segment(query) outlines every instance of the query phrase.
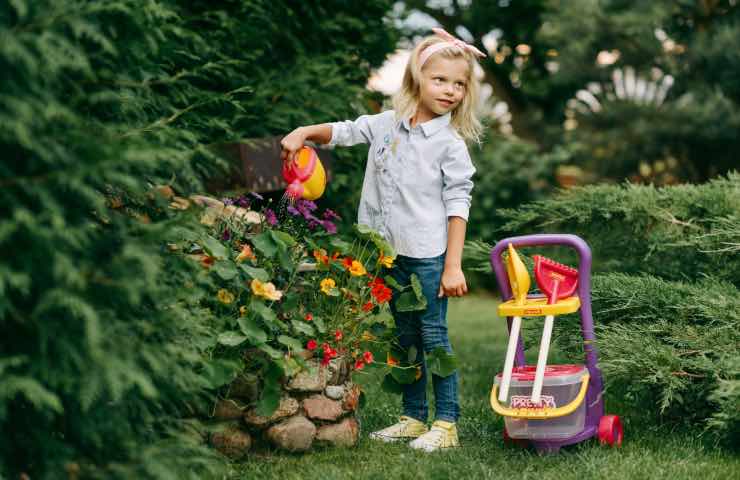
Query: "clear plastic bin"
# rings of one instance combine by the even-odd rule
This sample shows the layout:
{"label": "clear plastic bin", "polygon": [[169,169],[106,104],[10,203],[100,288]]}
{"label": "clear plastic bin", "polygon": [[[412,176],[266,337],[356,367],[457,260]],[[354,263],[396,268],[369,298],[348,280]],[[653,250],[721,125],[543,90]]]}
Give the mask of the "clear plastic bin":
{"label": "clear plastic bin", "polygon": [[[519,439],[533,439],[537,440],[569,438],[583,431],[585,420],[585,398],[574,412],[564,416],[541,420],[505,417],[506,430],[510,438]],[[541,398],[544,406],[553,408],[565,406],[575,399],[580,390],[583,378],[587,371],[584,365],[551,365],[546,367]],[[507,407],[518,408],[525,408],[533,406],[530,401],[536,368],[535,366],[514,367],[509,390],[509,397],[502,404]],[[498,374],[495,379],[495,384],[500,385],[502,374]]]}

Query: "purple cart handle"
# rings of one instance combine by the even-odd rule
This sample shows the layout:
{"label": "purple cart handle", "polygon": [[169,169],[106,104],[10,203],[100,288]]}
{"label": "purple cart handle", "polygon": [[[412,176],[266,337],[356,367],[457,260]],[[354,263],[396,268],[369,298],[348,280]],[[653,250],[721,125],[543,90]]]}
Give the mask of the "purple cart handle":
{"label": "purple cart handle", "polygon": [[[581,304],[580,310],[581,324],[587,368],[591,371],[592,375],[597,372],[597,354],[594,342],[593,320],[592,316],[590,291],[592,258],[590,249],[584,240],[574,234],[537,234],[507,238],[498,242],[491,252],[490,259],[502,297],[505,301],[513,297],[505,267],[502,261],[502,252],[511,244],[516,248],[521,247],[544,246],[567,246],[575,249],[579,256],[578,279],[578,286],[577,291]],[[520,366],[525,364],[523,347],[520,336],[515,359],[515,365]],[[507,318],[509,329],[511,326],[511,317]]]}

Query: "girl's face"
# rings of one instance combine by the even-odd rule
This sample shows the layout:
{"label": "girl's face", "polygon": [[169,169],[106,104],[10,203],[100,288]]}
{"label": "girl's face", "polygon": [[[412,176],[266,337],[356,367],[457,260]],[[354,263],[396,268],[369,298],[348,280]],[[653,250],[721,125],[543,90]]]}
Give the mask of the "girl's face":
{"label": "girl's face", "polygon": [[466,91],[469,75],[469,69],[468,62],[461,57],[449,58],[434,54],[425,64],[421,72],[420,93],[420,102],[416,116],[416,123],[421,123],[454,110],[463,99]]}

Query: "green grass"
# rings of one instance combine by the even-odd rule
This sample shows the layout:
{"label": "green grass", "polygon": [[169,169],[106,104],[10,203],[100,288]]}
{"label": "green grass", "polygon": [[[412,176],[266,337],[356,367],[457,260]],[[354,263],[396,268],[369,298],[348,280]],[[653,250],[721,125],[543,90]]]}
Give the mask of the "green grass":
{"label": "green grass", "polygon": [[[462,449],[432,455],[414,451],[403,444],[380,444],[367,439],[367,433],[394,422],[399,412],[400,398],[374,388],[367,392],[367,402],[361,413],[362,437],[358,446],[351,449],[328,449],[303,455],[282,453],[269,450],[255,451],[246,462],[233,464],[230,478],[289,479],[319,478],[323,480],[352,478],[420,480],[458,478],[535,479],[550,478],[561,479],[632,478],[659,479],[717,479],[740,478],[740,456],[713,447],[696,438],[696,432],[658,427],[638,420],[636,416],[615,407],[614,392],[607,396],[606,412],[621,415],[625,425],[625,442],[619,450],[602,447],[594,440],[563,449],[557,455],[541,456],[534,452],[504,445],[501,438],[503,421],[490,410],[488,399],[494,374],[501,370],[506,343],[505,323],[495,317],[496,299],[481,295],[450,301],[449,323],[452,343],[460,364],[460,394],[462,413],[459,428]],[[539,338],[528,341],[534,347],[528,356],[535,355]],[[551,362],[559,359],[558,351],[552,351]]]}

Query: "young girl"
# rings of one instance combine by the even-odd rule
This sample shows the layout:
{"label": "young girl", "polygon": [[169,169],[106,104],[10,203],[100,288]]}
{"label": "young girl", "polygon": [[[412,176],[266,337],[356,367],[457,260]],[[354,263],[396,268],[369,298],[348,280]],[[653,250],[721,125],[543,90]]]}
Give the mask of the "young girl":
{"label": "young girl", "polygon": [[456,424],[459,414],[457,372],[444,378],[434,375],[435,419],[431,429],[427,430],[428,404],[426,398],[427,375],[423,354],[441,346],[452,353],[446,323],[447,297],[458,297],[467,294],[467,284],[460,265],[473,184],[471,178],[475,172],[464,140],[478,140],[481,126],[474,113],[478,99],[479,84],[474,74],[477,56],[485,56],[482,52],[440,29],[434,29],[436,35],[425,38],[413,51],[406,68],[401,89],[394,99],[394,111],[360,116],[357,120],[299,127],[281,141],[283,161],[290,161],[306,141],[348,146],[368,142],[370,146],[357,222],[373,227],[395,248],[398,255],[393,275],[400,284],[409,284],[411,274],[417,274],[428,302],[424,312],[401,313],[391,304],[402,348],[416,347],[422,375],[415,383],[403,386],[403,413],[398,423],[369,435],[374,439],[386,441],[411,440],[410,447],[430,451],[459,446]]}

